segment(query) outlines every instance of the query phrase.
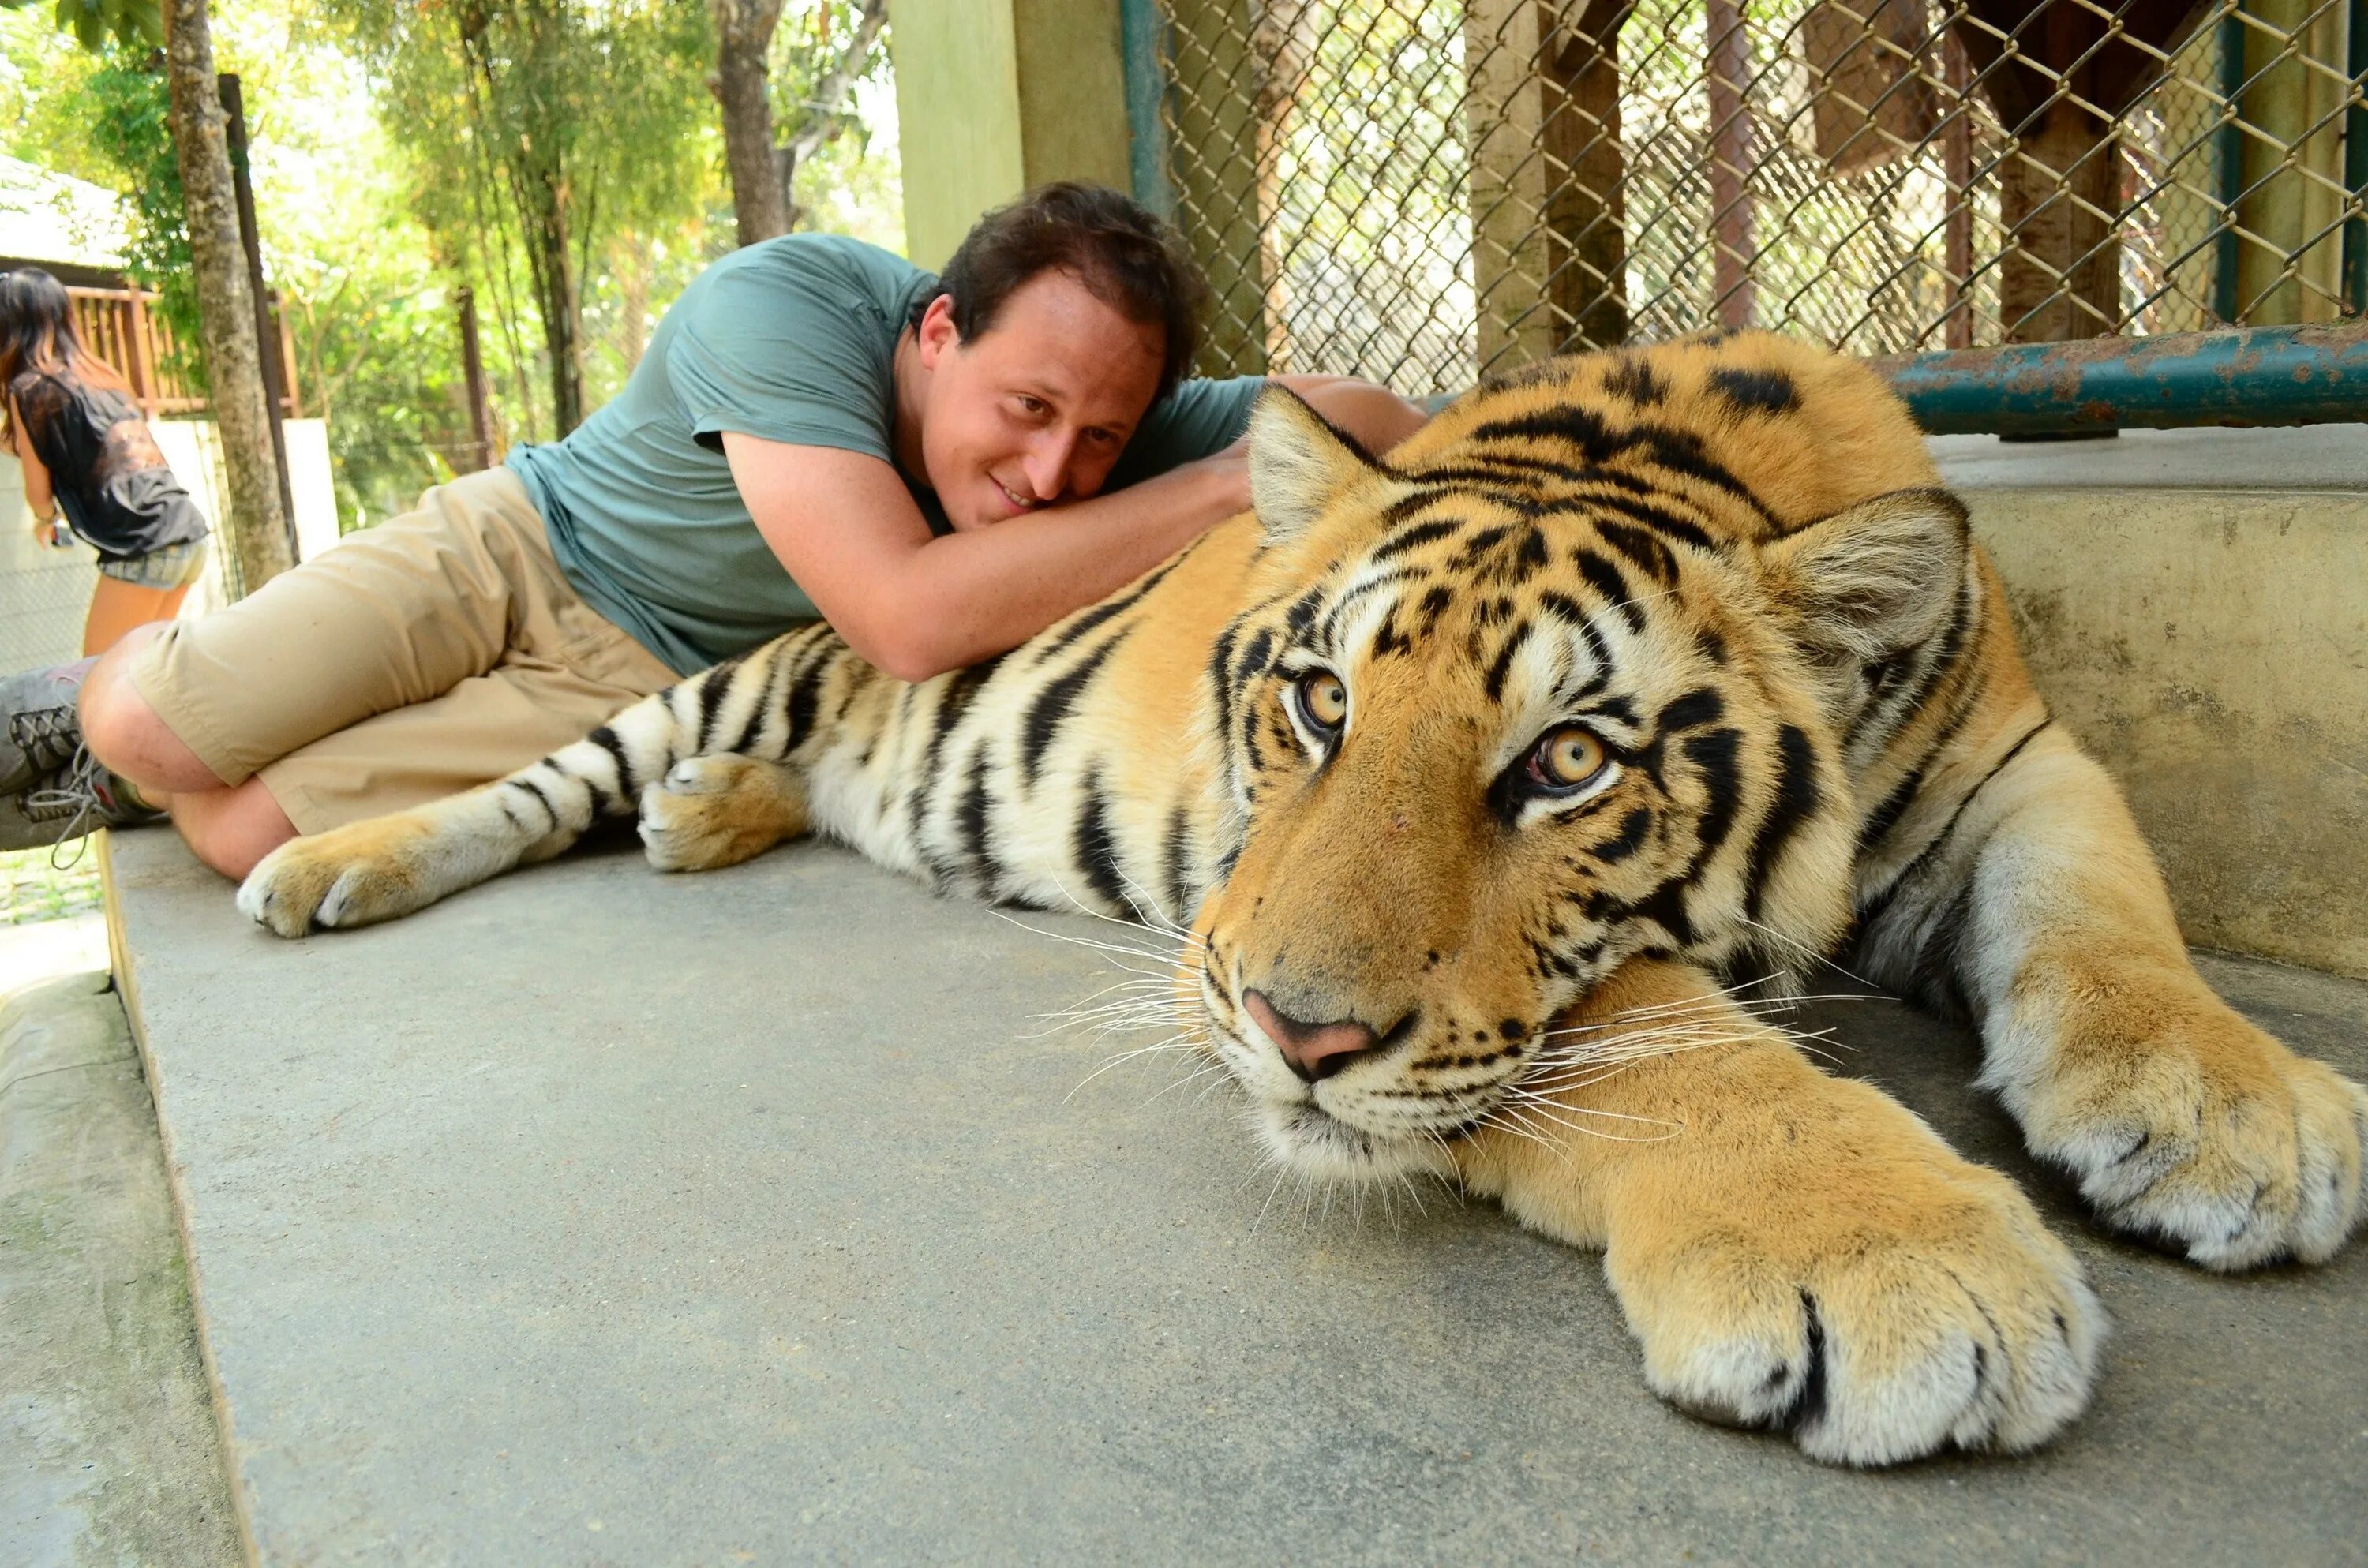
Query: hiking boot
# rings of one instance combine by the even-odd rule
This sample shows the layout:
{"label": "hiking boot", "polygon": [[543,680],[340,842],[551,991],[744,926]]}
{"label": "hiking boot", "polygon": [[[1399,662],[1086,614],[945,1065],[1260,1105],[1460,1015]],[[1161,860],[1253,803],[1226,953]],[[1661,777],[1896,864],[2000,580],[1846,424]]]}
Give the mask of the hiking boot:
{"label": "hiking boot", "polygon": [[76,707],[80,687],[97,660],[93,656],[70,664],[22,672],[0,681],[0,796],[15,795],[35,786],[44,776],[59,771],[74,756],[82,741]]}
{"label": "hiking boot", "polygon": [[142,801],[129,784],[98,764],[86,748],[76,746],[66,767],[39,781],[35,788],[0,798],[0,850],[59,846],[102,827],[127,827],[165,821],[165,813]]}

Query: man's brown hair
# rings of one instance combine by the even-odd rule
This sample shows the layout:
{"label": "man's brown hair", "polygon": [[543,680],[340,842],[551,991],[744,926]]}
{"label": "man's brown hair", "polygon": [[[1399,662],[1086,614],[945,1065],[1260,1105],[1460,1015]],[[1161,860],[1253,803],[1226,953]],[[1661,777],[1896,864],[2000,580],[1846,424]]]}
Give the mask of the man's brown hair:
{"label": "man's brown hair", "polygon": [[[1013,202],[986,213],[970,231],[940,273],[938,293],[951,297],[952,323],[965,342],[990,329],[1007,299],[1024,283],[1048,270],[1064,271],[1128,321],[1164,329],[1164,360],[1156,399],[1167,395],[1187,373],[1197,349],[1205,286],[1174,231],[1150,211],[1119,191],[1074,181],[1038,186]],[[916,327],[935,295],[915,303],[910,324]]]}

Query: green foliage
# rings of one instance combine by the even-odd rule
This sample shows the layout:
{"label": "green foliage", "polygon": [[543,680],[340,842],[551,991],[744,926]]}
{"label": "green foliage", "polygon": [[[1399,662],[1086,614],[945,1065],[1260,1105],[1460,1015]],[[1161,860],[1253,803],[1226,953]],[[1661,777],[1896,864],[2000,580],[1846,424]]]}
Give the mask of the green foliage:
{"label": "green foliage", "polygon": [[[893,120],[894,77],[889,49],[892,28],[882,29],[853,79],[854,90],[833,117],[821,146],[793,171],[793,226],[800,230],[850,233],[901,253],[905,249],[900,175],[893,138],[882,147],[875,117],[885,109]],[[768,63],[777,136],[784,142],[806,129],[821,80],[841,61],[857,31],[862,9],[857,0],[807,0],[790,8],[777,29]]]}
{"label": "green foliage", "polygon": [[159,312],[175,340],[173,369],[200,396],[205,387],[194,277],[180,176],[167,119],[168,91],[163,74],[126,50],[108,51],[81,86],[90,144],[119,174],[130,222],[126,256],[131,274],[141,285],[160,293]]}
{"label": "green foliage", "polygon": [[[125,48],[162,46],[165,37],[159,0],[55,0],[53,15],[58,29],[72,34],[85,51],[99,52],[111,41]],[[0,8],[25,9],[39,4],[39,0],[0,0]]]}
{"label": "green foliage", "polygon": [[10,155],[67,176],[111,187],[118,182],[114,165],[93,146],[81,97],[82,84],[103,64],[99,55],[81,50],[43,17],[28,11],[0,8],[0,143]]}
{"label": "green foliage", "polygon": [[527,331],[538,331],[550,402],[538,409],[528,397],[529,431],[562,430],[584,407],[584,290],[617,234],[681,221],[686,195],[712,183],[716,125],[704,80],[712,42],[707,8],[696,0],[621,0],[597,7],[554,0],[444,5],[417,0],[336,0],[329,9],[360,46],[381,86],[381,105],[414,165],[413,207],[455,272],[481,283],[499,319],[514,375],[525,370]]}

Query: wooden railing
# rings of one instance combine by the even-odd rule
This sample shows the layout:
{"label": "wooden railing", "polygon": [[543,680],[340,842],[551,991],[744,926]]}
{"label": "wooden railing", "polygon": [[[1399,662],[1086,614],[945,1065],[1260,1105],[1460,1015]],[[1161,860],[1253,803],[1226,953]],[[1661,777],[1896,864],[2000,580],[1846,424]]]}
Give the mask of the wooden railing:
{"label": "wooden railing", "polygon": [[[207,403],[173,369],[180,358],[170,324],[156,309],[157,295],[134,289],[67,288],[75,326],[85,348],[125,378],[144,417],[202,413]],[[276,307],[271,313],[277,329],[273,347],[279,355],[285,395],[281,401],[284,417],[303,417],[292,340]]]}

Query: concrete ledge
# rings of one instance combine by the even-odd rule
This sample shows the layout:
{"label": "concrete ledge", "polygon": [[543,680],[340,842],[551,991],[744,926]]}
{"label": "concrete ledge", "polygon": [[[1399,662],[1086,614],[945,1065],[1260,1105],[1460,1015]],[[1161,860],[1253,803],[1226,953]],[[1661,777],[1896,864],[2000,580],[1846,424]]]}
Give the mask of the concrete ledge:
{"label": "concrete ledge", "polygon": [[[618,853],[542,866],[388,927],[289,945],[256,933],[168,834],[119,839],[112,875],[244,1504],[261,1562],[1222,1562],[1690,1561],[1705,1563],[2357,1562],[2368,1451],[2368,1247],[2327,1268],[2222,1281],[2099,1235],[2023,1157],[2006,1119],[1967,1086],[1975,1062],[1965,1037],[1883,1001],[1822,1008],[1804,1022],[1839,1028],[1847,1070],[1881,1080],[1960,1146],[2021,1178],[2085,1260],[2117,1325],[2097,1407],[2053,1450],[2022,1461],[1945,1460],[1874,1477],[1820,1469],[1778,1440],[1700,1426],[1652,1400],[1594,1257],[1543,1242],[1451,1194],[1324,1213],[1273,1185],[1221,1093],[1204,1100],[1157,1056],[1090,1078],[1107,1047],[1042,1038],[1041,1016],[1111,983],[1103,957],[927,893],[839,850],[800,845],[723,873],[666,878]],[[2267,966],[2214,960],[2212,977],[2297,1046],[2368,1072],[2368,988]],[[1097,937],[1110,926],[1030,915],[1044,931]]]}
{"label": "concrete ledge", "polygon": [[2057,441],[2007,441],[1993,436],[1961,435],[1933,437],[1927,443],[1951,484],[1964,489],[2076,489],[2164,487],[2179,489],[2368,491],[2368,423],[2293,428],[2128,430],[2112,437]]}
{"label": "concrete ledge", "polygon": [[233,1521],[149,1101],[121,1011],[102,971],[51,981],[12,994],[0,1007],[0,1560],[31,1568],[104,1562],[204,1565],[244,1562]]}
{"label": "concrete ledge", "polygon": [[2190,941],[2368,977],[2368,426],[2301,430],[2130,432],[2114,440],[2025,445],[1963,436],[1932,442],[1949,483],[1963,494],[2007,584],[2021,646],[2044,694],[2084,744],[2119,776],[2165,870]]}

